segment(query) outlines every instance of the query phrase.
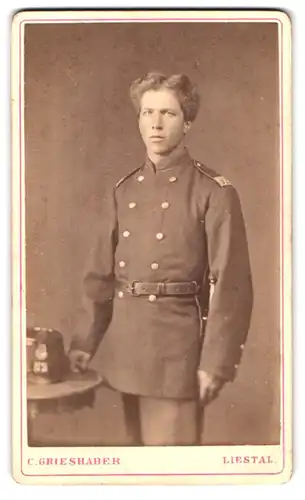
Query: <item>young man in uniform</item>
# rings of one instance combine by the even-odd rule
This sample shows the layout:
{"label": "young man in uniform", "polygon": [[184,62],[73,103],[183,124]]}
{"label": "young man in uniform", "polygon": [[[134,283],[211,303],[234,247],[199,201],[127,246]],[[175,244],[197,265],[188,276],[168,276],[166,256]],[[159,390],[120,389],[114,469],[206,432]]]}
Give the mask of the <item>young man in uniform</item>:
{"label": "young man in uniform", "polygon": [[86,293],[92,303],[94,312],[91,329],[85,341],[72,347],[69,355],[73,369],[86,369],[101,342],[101,374],[110,386],[122,394],[126,427],[133,444],[156,445],[198,445],[198,409],[214,399],[226,382],[234,380],[248,333],[252,308],[252,284],[245,227],[238,194],[229,181],[192,158],[184,144],[185,137],[196,117],[199,107],[199,94],[186,75],[173,75],[169,77],[159,73],[150,73],[131,84],[131,97],[137,112],[140,132],[146,148],[147,154],[144,164],[119,181],[110,195],[96,246],[92,251],[85,277]]}

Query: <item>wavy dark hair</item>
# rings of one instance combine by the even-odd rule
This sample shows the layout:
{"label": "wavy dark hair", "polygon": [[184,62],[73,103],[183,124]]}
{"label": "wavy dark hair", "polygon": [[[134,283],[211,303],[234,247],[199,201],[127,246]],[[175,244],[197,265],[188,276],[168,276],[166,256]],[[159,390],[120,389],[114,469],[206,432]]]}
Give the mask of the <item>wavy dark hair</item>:
{"label": "wavy dark hair", "polygon": [[176,94],[183,112],[185,121],[193,122],[197,115],[200,104],[200,98],[198,90],[196,86],[192,84],[188,76],[184,74],[176,74],[168,76],[159,72],[149,72],[144,77],[136,79],[131,85],[130,90],[130,97],[138,115],[139,114],[142,96],[146,91],[151,90],[167,89],[172,91]]}

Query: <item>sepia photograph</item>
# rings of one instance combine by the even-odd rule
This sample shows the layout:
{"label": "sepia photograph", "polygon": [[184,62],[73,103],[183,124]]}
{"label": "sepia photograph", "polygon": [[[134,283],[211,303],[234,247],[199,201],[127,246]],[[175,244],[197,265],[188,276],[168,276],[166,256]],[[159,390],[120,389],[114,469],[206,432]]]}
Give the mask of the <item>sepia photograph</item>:
{"label": "sepia photograph", "polygon": [[290,219],[291,215],[290,104],[290,20],[281,11],[55,11],[17,13],[13,25],[13,101],[14,147],[13,157],[14,303],[14,438],[15,476],[23,483],[159,483],[163,484],[285,482],[291,475],[291,362]]}

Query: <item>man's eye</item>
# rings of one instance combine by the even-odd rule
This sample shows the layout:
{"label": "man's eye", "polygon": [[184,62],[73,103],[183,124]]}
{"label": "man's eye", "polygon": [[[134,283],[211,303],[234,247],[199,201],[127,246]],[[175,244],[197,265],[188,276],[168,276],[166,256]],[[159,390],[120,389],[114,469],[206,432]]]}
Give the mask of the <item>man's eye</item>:
{"label": "man's eye", "polygon": [[167,110],[166,113],[167,115],[172,117],[176,116],[174,112]]}
{"label": "man's eye", "polygon": [[142,113],[143,116],[146,116],[152,114],[152,110],[143,110]]}

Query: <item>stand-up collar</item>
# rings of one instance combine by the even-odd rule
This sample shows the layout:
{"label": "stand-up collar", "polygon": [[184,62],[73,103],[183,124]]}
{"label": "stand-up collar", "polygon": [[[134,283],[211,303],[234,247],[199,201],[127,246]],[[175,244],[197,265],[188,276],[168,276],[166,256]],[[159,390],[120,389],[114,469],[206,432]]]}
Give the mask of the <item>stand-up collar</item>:
{"label": "stand-up collar", "polygon": [[168,155],[164,157],[160,160],[156,166],[147,155],[145,163],[145,168],[150,168],[153,172],[164,171],[171,169],[178,166],[184,165],[190,161],[190,156],[186,147],[182,143],[176,148]]}

